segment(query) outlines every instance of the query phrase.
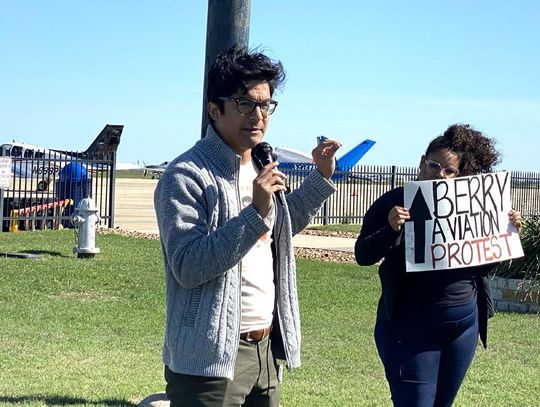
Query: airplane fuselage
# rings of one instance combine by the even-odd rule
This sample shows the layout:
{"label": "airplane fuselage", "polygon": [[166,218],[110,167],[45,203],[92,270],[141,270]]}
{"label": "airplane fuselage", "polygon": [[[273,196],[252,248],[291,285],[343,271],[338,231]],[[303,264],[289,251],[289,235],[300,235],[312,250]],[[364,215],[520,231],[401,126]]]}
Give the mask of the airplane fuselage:
{"label": "airplane fuselage", "polygon": [[13,171],[17,176],[29,177],[33,175],[52,175],[57,174],[70,158],[70,156],[50,150],[46,148],[19,142],[13,142],[11,143],[6,143],[0,146],[0,156],[6,156],[13,158]]}

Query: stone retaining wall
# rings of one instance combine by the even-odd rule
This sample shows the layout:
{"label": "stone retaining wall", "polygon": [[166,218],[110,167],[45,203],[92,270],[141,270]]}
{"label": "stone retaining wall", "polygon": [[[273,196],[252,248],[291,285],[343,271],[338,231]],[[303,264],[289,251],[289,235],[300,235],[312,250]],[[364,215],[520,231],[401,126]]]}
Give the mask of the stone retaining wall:
{"label": "stone retaining wall", "polygon": [[525,313],[540,313],[540,283],[533,284],[529,280],[511,279],[507,279],[495,276],[490,281],[494,301],[496,310],[505,311],[509,311]]}

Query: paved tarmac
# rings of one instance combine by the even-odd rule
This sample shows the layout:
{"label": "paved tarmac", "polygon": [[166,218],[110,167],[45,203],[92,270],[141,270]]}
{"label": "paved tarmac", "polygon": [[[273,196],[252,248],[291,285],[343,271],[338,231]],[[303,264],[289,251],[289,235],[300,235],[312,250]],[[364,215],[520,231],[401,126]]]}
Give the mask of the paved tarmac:
{"label": "paved tarmac", "polygon": [[[157,234],[158,232],[157,223],[153,206],[153,194],[158,180],[146,179],[139,179],[117,178],[116,183],[115,206],[115,226],[126,230]],[[354,247],[355,239],[349,238],[316,236],[298,234],[293,239],[293,245],[296,247],[321,249],[354,252]]]}

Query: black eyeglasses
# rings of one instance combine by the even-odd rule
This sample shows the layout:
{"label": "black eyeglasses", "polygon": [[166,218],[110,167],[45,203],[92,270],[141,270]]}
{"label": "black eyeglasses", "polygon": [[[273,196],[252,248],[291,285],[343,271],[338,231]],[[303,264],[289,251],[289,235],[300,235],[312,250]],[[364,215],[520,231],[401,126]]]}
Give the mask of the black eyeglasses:
{"label": "black eyeglasses", "polygon": [[455,177],[459,174],[459,170],[456,168],[451,166],[445,167],[443,168],[439,162],[433,160],[425,159],[425,163],[426,163],[429,169],[437,173],[438,173],[442,172],[445,176],[450,177]]}
{"label": "black eyeglasses", "polygon": [[265,101],[259,102],[246,98],[222,97],[218,99],[225,101],[230,101],[235,102],[238,112],[242,114],[250,114],[254,111],[256,107],[259,107],[262,115],[265,116],[271,115],[275,110],[278,104],[278,102],[271,99]]}

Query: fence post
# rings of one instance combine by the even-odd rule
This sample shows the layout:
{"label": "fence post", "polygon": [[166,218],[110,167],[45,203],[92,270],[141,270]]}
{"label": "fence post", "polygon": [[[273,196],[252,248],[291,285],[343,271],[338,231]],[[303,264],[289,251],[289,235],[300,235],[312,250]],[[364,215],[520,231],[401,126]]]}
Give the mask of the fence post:
{"label": "fence post", "polygon": [[109,179],[109,216],[110,214],[108,228],[114,228],[115,220],[115,195],[116,187],[115,189],[116,175],[116,153],[112,152],[109,157],[112,161],[111,166],[111,171]]}
{"label": "fence post", "polygon": [[328,216],[329,218],[328,211],[329,213],[328,206],[328,202],[329,201],[325,200],[323,206],[323,225],[327,225],[328,223]]}
{"label": "fence post", "polygon": [[4,209],[4,190],[2,186],[0,186],[0,233],[4,232],[3,231],[4,217],[3,213]]}
{"label": "fence post", "polygon": [[391,189],[395,189],[396,187],[396,168],[398,168],[394,165],[392,165],[391,184]]}

